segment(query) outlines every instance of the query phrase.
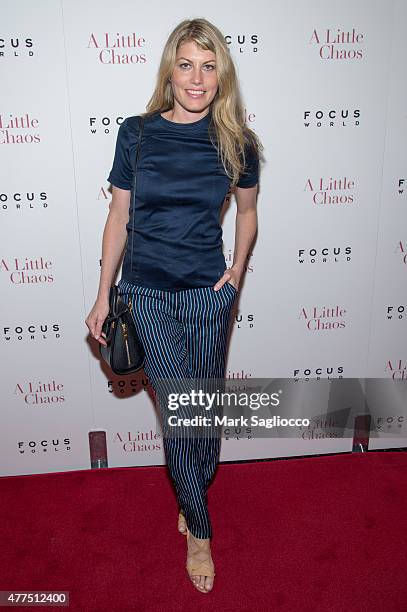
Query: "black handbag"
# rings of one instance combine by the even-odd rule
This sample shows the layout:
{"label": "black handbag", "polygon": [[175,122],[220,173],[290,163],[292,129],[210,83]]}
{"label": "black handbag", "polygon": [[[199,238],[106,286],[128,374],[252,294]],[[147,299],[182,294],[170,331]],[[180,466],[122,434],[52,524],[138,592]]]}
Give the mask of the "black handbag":
{"label": "black handbag", "polygon": [[131,311],[131,300],[127,305],[120,296],[117,285],[112,285],[110,289],[109,300],[109,313],[102,327],[102,331],[105,333],[106,337],[107,346],[100,344],[100,352],[103,358],[111,368],[113,372],[119,375],[124,375],[132,373],[140,369],[144,366],[145,358],[145,354],[143,346],[136,331],[135,325]]}
{"label": "black handbag", "polygon": [[[132,304],[130,296],[127,305],[122,298],[118,286],[114,284],[110,287],[109,296],[109,313],[102,326],[102,330],[105,334],[106,346],[99,344],[101,356],[109,366],[113,372],[119,375],[124,375],[133,373],[142,368],[145,362],[145,351],[137,333],[135,324],[132,313]],[[136,157],[134,175],[133,196],[132,201],[133,225],[134,223],[134,213],[136,186],[137,165],[144,123],[144,118],[140,117],[140,127]],[[132,249],[131,257],[134,255]]]}

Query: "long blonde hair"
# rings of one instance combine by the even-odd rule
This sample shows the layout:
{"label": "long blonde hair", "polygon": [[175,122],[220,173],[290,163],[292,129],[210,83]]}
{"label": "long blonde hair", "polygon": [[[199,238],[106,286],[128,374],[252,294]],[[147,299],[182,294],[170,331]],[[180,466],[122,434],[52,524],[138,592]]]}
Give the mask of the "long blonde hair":
{"label": "long blonde hair", "polygon": [[218,28],[204,18],[197,18],[190,20],[184,20],[174,29],[168,38],[163,51],[157,77],[156,87],[146,107],[145,116],[158,112],[164,112],[173,108],[174,104],[174,98],[170,81],[176,60],[176,56],[179,46],[185,42],[194,41],[202,50],[210,50],[215,54],[218,79],[218,90],[211,104],[212,116],[209,127],[209,134],[211,141],[218,151],[218,155],[227,175],[232,181],[232,185],[236,184],[246,165],[245,144],[251,145],[258,157],[263,147],[256,133],[245,125],[244,112],[235,67],[224,37]]}

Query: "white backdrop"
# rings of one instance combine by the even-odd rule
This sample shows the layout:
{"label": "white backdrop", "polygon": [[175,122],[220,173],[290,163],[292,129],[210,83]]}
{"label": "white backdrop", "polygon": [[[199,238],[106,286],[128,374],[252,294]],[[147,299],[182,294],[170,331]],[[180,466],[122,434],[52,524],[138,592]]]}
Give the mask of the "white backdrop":
{"label": "white backdrop", "polygon": [[[378,377],[403,380],[407,377],[406,330],[407,307],[406,114],[406,3],[399,0],[308,1],[200,2],[160,2],[138,3],[131,0],[36,0],[35,11],[30,0],[1,1],[0,47],[1,83],[0,154],[2,378],[1,391],[1,475],[85,469],[90,466],[89,431],[105,431],[109,466],[165,464],[161,438],[156,435],[156,416],[144,372],[128,377],[114,377],[100,362],[97,344],[89,339],[84,321],[96,298],[100,270],[101,240],[110,200],[108,177],[118,126],[124,117],[143,112],[153,90],[164,41],[182,19],[204,16],[218,26],[227,38],[241,82],[248,124],[258,133],[265,147],[258,202],[259,230],[235,308],[227,369],[228,378],[278,377],[297,378]],[[352,439],[329,439],[329,426],[314,422],[310,436],[293,440],[249,440],[234,433],[222,445],[221,460],[349,451]],[[369,447],[406,446],[404,415],[389,414],[388,428]],[[224,219],[224,252],[229,264],[233,253],[235,205],[233,197]],[[399,438],[388,439],[385,432],[399,433]],[[325,316],[324,309],[335,309],[335,316]]]}

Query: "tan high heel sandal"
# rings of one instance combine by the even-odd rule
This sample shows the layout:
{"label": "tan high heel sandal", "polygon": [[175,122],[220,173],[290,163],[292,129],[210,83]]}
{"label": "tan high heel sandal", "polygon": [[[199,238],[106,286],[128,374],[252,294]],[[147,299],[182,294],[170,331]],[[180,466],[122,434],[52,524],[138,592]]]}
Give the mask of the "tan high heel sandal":
{"label": "tan high heel sandal", "polygon": [[[215,577],[214,564],[210,556],[204,548],[200,544],[199,539],[194,537],[194,539],[197,545],[202,550],[198,550],[194,553],[190,554],[187,558],[186,568],[192,583],[201,592],[209,593],[212,589],[208,590],[195,585],[192,579],[192,576],[196,576]],[[201,560],[193,557],[201,552],[205,552],[207,555],[207,559]],[[187,532],[187,541],[189,544],[190,537],[193,537],[186,526]]]}

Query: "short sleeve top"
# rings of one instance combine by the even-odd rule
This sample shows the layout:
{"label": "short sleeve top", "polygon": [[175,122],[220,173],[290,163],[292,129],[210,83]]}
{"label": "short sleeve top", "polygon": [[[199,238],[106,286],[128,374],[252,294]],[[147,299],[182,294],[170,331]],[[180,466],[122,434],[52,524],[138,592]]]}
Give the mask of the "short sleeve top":
{"label": "short sleeve top", "polygon": [[[211,113],[192,123],[177,123],[164,118],[159,112],[146,116],[141,140],[137,171],[136,193],[133,203],[133,185],[136,151],[139,138],[140,116],[127,117],[119,127],[113,164],[107,180],[114,186],[131,191],[129,218],[127,225],[128,239],[122,270],[122,278],[132,283],[148,287],[171,290],[211,286],[222,276],[227,266],[223,255],[222,230],[220,223],[220,213],[231,183],[218,157],[217,151],[210,139],[208,131]],[[240,177],[237,186],[247,188],[257,184],[259,176],[259,160],[254,150],[247,145],[245,170]]]}

